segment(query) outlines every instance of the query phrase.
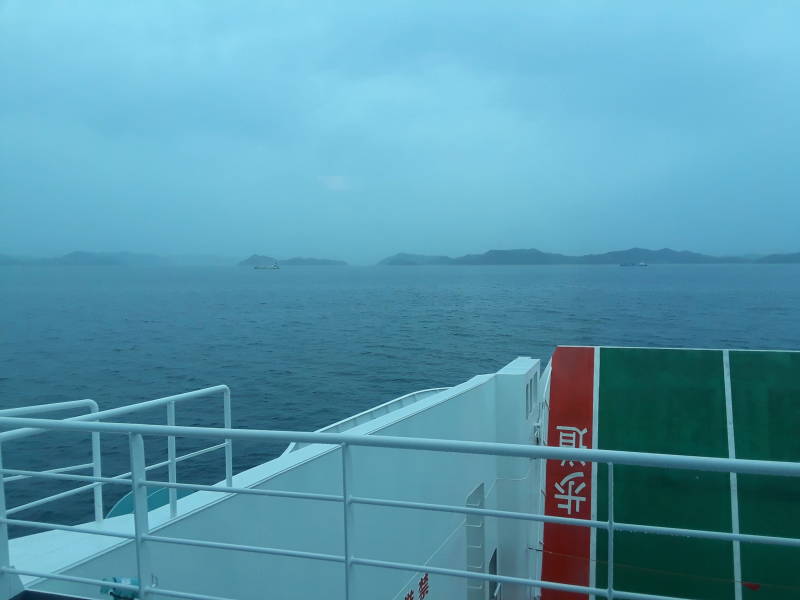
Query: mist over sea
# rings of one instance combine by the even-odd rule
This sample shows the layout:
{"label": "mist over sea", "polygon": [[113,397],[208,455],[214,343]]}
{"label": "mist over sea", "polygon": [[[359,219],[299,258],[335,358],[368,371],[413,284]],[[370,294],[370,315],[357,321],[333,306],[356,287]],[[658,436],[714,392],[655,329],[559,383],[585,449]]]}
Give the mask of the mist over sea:
{"label": "mist over sea", "polygon": [[[417,389],[457,384],[476,374],[494,371],[521,354],[547,360],[556,344],[800,349],[800,265],[742,265],[620,267],[612,266],[430,267],[289,267],[274,271],[227,267],[0,267],[0,404],[3,408],[93,397],[103,409],[223,383],[231,386],[234,427],[312,430]],[[2,455],[7,467],[45,469],[89,461],[88,436],[47,434],[8,444]],[[75,522],[92,519],[91,496],[85,494],[15,515],[21,518]],[[222,455],[218,451],[178,465],[178,480],[208,483],[223,477]],[[177,425],[222,425],[222,399],[210,399],[177,409]],[[104,475],[128,471],[127,440],[122,436],[105,436]],[[236,471],[274,457],[282,447],[238,443],[233,450]],[[65,487],[20,482],[7,484],[10,507]],[[148,464],[166,459],[163,440],[148,441]],[[164,423],[163,410],[129,419]],[[106,509],[126,491],[106,488]],[[179,452],[198,447],[198,442],[179,440]]]}

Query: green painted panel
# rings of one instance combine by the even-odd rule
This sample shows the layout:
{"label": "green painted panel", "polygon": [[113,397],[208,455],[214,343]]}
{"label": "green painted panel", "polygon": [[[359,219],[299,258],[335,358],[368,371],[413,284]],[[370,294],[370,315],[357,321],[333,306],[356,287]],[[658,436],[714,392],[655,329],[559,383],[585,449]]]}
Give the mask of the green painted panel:
{"label": "green painted panel", "polygon": [[[736,453],[738,458],[791,461],[800,461],[800,353],[735,351],[730,353],[731,383]],[[766,476],[738,475],[740,528],[742,532],[787,537],[800,537],[800,480]],[[759,590],[744,589],[743,599],[800,597],[800,549],[749,544],[741,544],[742,580],[760,584]]]}
{"label": "green painted panel", "polygon": [[[729,543],[710,540],[689,540],[677,537],[629,533],[615,533],[615,554],[614,587],[619,590],[666,595],[679,598],[718,599],[730,600],[734,597],[733,590],[732,550]],[[607,587],[607,534],[599,531],[598,540],[597,587]]]}
{"label": "green painted panel", "polygon": [[[600,361],[598,446],[605,449],[728,457],[722,352],[716,351],[603,348]],[[731,543],[664,536],[615,533],[615,588],[628,591],[708,599],[729,599],[733,597],[733,559]],[[615,520],[632,523],[731,531],[729,475],[725,474],[618,466],[615,470]],[[596,582],[600,588],[606,585],[607,534],[598,530]],[[607,467],[599,466],[597,483],[597,519],[607,519]]]}
{"label": "green painted panel", "polygon": [[600,447],[623,450],[728,457],[722,351],[603,348],[601,354],[599,417],[600,425]]}

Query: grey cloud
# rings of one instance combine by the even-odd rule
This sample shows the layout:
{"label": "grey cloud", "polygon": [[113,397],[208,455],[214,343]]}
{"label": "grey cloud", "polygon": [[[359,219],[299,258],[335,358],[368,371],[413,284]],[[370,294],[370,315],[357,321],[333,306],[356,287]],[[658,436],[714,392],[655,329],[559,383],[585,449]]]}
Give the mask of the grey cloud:
{"label": "grey cloud", "polygon": [[397,251],[460,254],[494,247],[533,247],[562,252],[589,252],[629,246],[677,246],[716,253],[797,250],[793,223],[800,221],[795,165],[800,97],[800,41],[793,30],[800,8],[792,3],[697,2],[693,3],[417,3],[143,3],[120,5],[89,1],[65,3],[5,2],[0,13],[0,252],[51,253],[77,249],[329,256],[367,263]]}

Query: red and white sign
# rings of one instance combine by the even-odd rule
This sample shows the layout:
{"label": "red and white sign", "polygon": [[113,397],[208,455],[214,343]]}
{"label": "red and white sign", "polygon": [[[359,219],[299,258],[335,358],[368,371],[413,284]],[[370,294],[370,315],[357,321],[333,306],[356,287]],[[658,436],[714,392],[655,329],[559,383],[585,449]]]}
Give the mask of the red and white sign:
{"label": "red and white sign", "polygon": [[418,596],[415,596],[415,590],[411,589],[404,597],[404,600],[425,600],[428,596],[430,592],[430,583],[429,574],[425,573],[418,581]]}
{"label": "red and white sign", "polygon": [[[574,448],[591,448],[593,436],[594,388],[594,371],[595,349],[591,347],[558,347],[553,355],[550,391],[550,406],[547,445]],[[590,582],[590,569],[591,528],[571,525],[546,523],[544,527],[542,567],[542,580],[587,586]],[[592,512],[592,462],[547,460],[545,514],[578,519],[590,519]],[[542,590],[542,600],[572,600],[585,599],[589,595],[555,590]]]}

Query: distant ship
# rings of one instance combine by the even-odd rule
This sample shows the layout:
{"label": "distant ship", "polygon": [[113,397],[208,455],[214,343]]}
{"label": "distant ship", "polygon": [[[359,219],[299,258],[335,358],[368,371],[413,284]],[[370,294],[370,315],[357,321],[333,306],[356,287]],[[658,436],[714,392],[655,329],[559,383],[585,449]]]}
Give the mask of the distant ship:
{"label": "distant ship", "polygon": [[[629,599],[783,600],[800,597],[800,528],[798,506],[800,469],[799,352],[559,346],[548,363],[520,356],[497,372],[478,375],[451,387],[420,390],[378,405],[314,432],[267,430],[252,410],[240,413],[233,429],[230,388],[222,385],[101,411],[93,399],[0,409],[0,600],[262,600],[548,600]],[[64,466],[52,441],[39,447],[52,450],[52,469],[21,470],[34,438],[54,432],[85,443],[90,462]],[[234,474],[234,453],[282,442],[289,444],[280,456]],[[218,428],[180,425],[175,414],[194,424],[190,403],[222,400]],[[190,476],[183,462],[209,452],[220,452],[220,461],[201,475]],[[132,412],[165,410],[167,425],[131,422]],[[103,452],[121,453],[130,461],[125,474],[111,475]],[[30,493],[23,503],[6,503],[5,489],[21,483]],[[86,415],[41,419],[44,414],[80,408]],[[201,448],[176,445],[176,438],[202,440]],[[68,525],[69,515],[92,516],[94,521]],[[194,482],[224,474],[214,486]],[[104,507],[127,492],[109,514]],[[78,486],[65,491],[52,487],[58,483]],[[319,410],[310,396],[306,410]],[[314,369],[310,361],[297,368]]]}
{"label": "distant ship", "polygon": [[628,262],[624,263],[621,263],[620,266],[625,267],[647,267],[648,265],[647,263],[643,262],[633,263],[635,262]]}
{"label": "distant ship", "polygon": [[276,270],[280,269],[279,265],[275,262],[274,264],[270,266],[264,265],[258,265],[254,266],[254,269],[259,270]]}

